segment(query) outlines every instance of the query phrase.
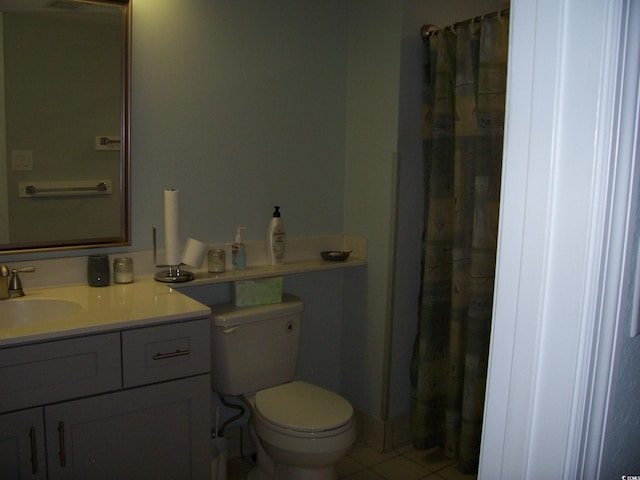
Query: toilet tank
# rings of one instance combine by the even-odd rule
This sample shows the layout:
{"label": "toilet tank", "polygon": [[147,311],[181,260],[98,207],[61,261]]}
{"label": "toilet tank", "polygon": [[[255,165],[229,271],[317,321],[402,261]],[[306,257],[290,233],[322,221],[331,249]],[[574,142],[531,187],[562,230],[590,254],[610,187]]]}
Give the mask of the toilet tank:
{"label": "toilet tank", "polygon": [[282,303],[250,307],[237,307],[233,304],[213,305],[211,317],[211,369],[212,389],[218,393],[226,395],[237,395],[251,393],[288,382],[294,378],[300,338],[301,314],[305,306],[300,299],[292,295],[284,294]]}

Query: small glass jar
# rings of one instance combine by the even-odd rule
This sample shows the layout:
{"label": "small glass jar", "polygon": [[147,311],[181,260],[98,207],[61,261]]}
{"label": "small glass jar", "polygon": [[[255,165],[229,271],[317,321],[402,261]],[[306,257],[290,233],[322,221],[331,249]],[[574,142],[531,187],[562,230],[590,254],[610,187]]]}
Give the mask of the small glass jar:
{"label": "small glass jar", "polygon": [[115,283],[124,284],[133,282],[133,262],[131,258],[127,257],[122,257],[114,259],[114,279]]}
{"label": "small glass jar", "polygon": [[207,256],[208,264],[208,271],[212,273],[220,273],[225,272],[226,255],[224,249],[212,249],[208,251],[208,258]]}

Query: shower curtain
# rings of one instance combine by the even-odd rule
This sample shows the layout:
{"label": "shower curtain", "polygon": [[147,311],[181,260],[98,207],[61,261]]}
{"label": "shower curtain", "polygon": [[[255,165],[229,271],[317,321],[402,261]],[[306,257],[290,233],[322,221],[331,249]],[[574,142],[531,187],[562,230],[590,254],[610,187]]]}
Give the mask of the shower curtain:
{"label": "shower curtain", "polygon": [[413,398],[411,415],[414,446],[421,450],[441,445],[448,456],[457,457],[458,469],[465,473],[477,473],[487,369],[494,279],[501,174],[508,39],[508,16],[503,12],[443,29],[425,40],[424,94],[423,99],[423,138],[425,181],[425,214],[420,309],[412,368]]}

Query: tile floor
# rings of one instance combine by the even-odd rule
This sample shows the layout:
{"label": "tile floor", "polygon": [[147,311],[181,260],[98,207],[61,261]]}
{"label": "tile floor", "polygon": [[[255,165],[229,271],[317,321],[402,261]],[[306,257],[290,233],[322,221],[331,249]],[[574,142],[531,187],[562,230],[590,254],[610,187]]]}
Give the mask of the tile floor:
{"label": "tile floor", "polygon": [[[361,443],[356,443],[349,454],[338,466],[338,478],[347,480],[475,480],[477,475],[464,475],[457,470],[453,460],[445,457],[441,449],[435,449],[424,451],[416,451],[410,446],[397,449],[393,452],[381,453]],[[229,462],[228,467],[227,480],[244,480],[251,467],[245,459],[236,459]]]}

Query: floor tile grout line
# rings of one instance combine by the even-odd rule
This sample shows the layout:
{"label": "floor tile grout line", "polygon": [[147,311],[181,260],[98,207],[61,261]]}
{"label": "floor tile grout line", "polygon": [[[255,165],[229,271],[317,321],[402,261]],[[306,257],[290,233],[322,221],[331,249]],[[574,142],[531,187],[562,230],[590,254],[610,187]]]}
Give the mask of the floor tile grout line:
{"label": "floor tile grout line", "polygon": [[437,467],[433,467],[418,459],[415,455],[416,450],[411,448],[401,447],[390,452],[378,452],[362,443],[362,447],[369,450],[369,460],[377,456],[386,458],[375,459],[370,463],[365,464],[350,454],[348,455],[353,462],[362,467],[362,469],[351,472],[347,475],[340,478],[348,479],[348,478],[364,471],[366,471],[377,476],[384,478],[384,475],[377,471],[376,467],[380,467],[385,463],[400,457],[429,472],[419,480],[424,480],[430,478],[434,480],[439,479],[444,480],[447,478],[442,476],[443,471],[455,464],[455,459],[449,459]]}
{"label": "floor tile grout line", "polygon": [[437,468],[432,467],[410,455],[402,454],[401,456],[414,463],[430,470],[431,473],[436,473],[445,469],[448,468],[455,463],[455,459],[451,459],[444,465]]}
{"label": "floor tile grout line", "polygon": [[[357,443],[345,458],[349,458],[349,464],[343,473],[339,473],[339,480],[347,480],[359,478],[374,478],[384,480],[392,480],[387,477],[391,475],[393,479],[397,478],[392,471],[392,467],[388,466],[386,471],[380,469],[385,463],[396,461],[400,458],[404,461],[408,461],[413,465],[419,467],[425,471],[425,475],[418,477],[419,480],[445,480],[453,478],[462,478],[472,480],[474,476],[451,477],[450,473],[444,471],[455,465],[455,459],[449,459],[440,454],[433,458],[439,467],[430,466],[426,460],[428,451],[416,450],[410,447],[400,447],[389,452],[379,452],[375,449],[363,443]],[[237,459],[250,466],[254,464],[244,457]],[[425,456],[425,460],[421,460],[421,456]]]}

